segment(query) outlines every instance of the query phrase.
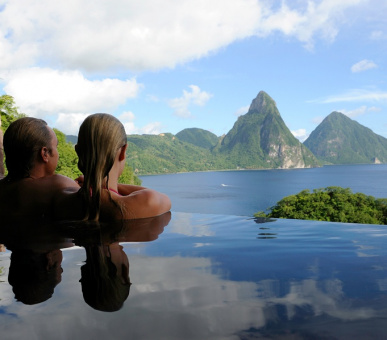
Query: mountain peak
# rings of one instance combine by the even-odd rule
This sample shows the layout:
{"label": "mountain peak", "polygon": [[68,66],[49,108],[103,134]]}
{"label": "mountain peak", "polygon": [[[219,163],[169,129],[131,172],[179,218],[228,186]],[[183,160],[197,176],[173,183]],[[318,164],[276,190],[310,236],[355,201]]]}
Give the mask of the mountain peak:
{"label": "mountain peak", "polygon": [[349,118],[349,117],[342,113],[337,111],[334,111],[330,113],[326,118],[332,119],[333,118],[338,119],[342,118],[346,119],[344,118]]}
{"label": "mountain peak", "polygon": [[253,101],[247,114],[240,116],[232,128],[221,141],[219,146],[216,150],[228,159],[232,159],[239,168],[300,168],[318,165],[316,158],[294,137],[282,119],[274,101],[270,96],[261,90]]}
{"label": "mountain peak", "polygon": [[260,91],[257,96],[252,102],[249,109],[248,113],[254,112],[271,111],[275,110],[274,111],[279,114],[278,110],[277,109],[275,101],[265,92],[264,91]]}
{"label": "mountain peak", "polygon": [[319,159],[328,164],[345,164],[368,163],[375,163],[375,158],[383,163],[387,163],[387,139],[374,133],[373,131],[357,122],[340,112],[333,111],[315,129],[304,143]]}

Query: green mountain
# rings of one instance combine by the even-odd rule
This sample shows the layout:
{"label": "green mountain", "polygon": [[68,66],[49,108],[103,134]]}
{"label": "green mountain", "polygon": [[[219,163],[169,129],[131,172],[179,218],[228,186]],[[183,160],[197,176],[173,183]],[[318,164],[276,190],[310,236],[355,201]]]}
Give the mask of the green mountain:
{"label": "green mountain", "polygon": [[216,158],[209,149],[204,148],[182,141],[175,136],[169,133],[165,133],[157,135],[128,135],[127,163],[134,169],[135,173],[142,174],[170,173],[179,172],[214,170],[222,169],[224,165],[221,161],[221,157]]}
{"label": "green mountain", "polygon": [[69,142],[73,144],[73,145],[77,144],[78,136],[72,135],[67,135],[65,136],[66,138],[66,142]]}
{"label": "green mountain", "polygon": [[326,117],[310,135],[304,143],[315,155],[319,159],[326,163],[337,164],[374,163],[387,163],[387,139],[374,133],[374,132],[339,112],[333,112]]}
{"label": "green mountain", "polygon": [[214,152],[225,157],[226,161],[237,167],[250,169],[261,168],[301,168],[318,166],[318,161],[314,156],[299,140],[295,138],[287,127],[282,119],[274,101],[269,95],[261,91],[253,101],[247,113],[239,117],[237,121],[232,128],[221,141],[219,145],[214,149]]}
{"label": "green mountain", "polygon": [[195,128],[188,128],[183,130],[176,134],[176,136],[179,140],[207,149],[211,149],[216,146],[219,140],[218,136],[217,136],[209,131],[203,129]]}

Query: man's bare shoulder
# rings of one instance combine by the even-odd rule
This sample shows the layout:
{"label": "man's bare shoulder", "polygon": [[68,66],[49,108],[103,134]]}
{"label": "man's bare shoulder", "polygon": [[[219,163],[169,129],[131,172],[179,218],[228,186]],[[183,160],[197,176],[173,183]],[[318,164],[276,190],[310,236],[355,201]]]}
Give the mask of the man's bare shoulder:
{"label": "man's bare shoulder", "polygon": [[68,177],[58,174],[54,174],[54,175],[43,177],[37,180],[39,181],[40,185],[49,185],[54,187],[52,188],[75,188],[79,189],[80,188],[79,184],[75,182],[76,181]]}

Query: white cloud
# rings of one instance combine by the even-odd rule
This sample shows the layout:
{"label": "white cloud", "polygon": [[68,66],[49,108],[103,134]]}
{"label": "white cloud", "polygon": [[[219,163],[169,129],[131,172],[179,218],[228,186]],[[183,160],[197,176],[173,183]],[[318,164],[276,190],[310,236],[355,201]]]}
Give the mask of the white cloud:
{"label": "white cloud", "polygon": [[343,109],[338,111],[352,118],[355,117],[365,114],[367,112],[367,108],[366,106],[362,106],[358,108],[353,110],[349,110]]}
{"label": "white cloud", "polygon": [[[119,79],[114,76],[110,79],[100,75],[119,74],[123,70],[132,72],[168,68],[206,56],[239,40],[254,36],[265,37],[277,32],[296,39],[308,48],[312,48],[317,38],[333,41],[340,26],[347,21],[344,15],[348,10],[366,2],[366,0],[308,0],[297,1],[283,0],[280,4],[263,0],[186,0],[182,1],[166,0],[161,3],[156,0],[144,0],[140,2],[133,0],[57,0],[2,0],[0,14],[0,77],[4,85],[3,90],[14,97],[21,110],[29,115],[45,118],[52,116],[62,125],[67,113],[79,118],[78,113],[111,112],[131,98],[135,98],[142,86],[134,78],[126,80]],[[192,86],[190,92],[184,91],[183,96],[169,101],[178,116],[190,117],[189,105],[204,105],[212,95]],[[158,131],[160,123],[153,122],[141,129],[149,131]],[[130,131],[137,131],[133,121],[127,121],[125,127]],[[158,98],[147,97],[152,101]]]}
{"label": "white cloud", "polygon": [[291,133],[298,139],[302,142],[306,140],[307,139],[309,135],[306,130],[307,129],[300,129],[296,130],[292,130]]}
{"label": "white cloud", "polygon": [[316,118],[315,116],[312,120],[313,123],[317,125],[321,123],[324,119],[326,117],[318,116]]}
{"label": "white cloud", "polygon": [[134,122],[135,118],[135,116],[132,112],[128,111],[127,111],[118,116],[118,118],[122,123],[124,126],[127,135],[134,134],[158,134],[161,132],[160,130],[162,126],[163,125],[159,122],[152,122],[146,125],[141,128],[137,127]]}
{"label": "white cloud", "polygon": [[141,128],[140,131],[141,134],[160,134],[161,132],[162,124],[159,122],[153,122],[151,123],[150,123]]}
{"label": "white cloud", "polygon": [[132,112],[128,111],[123,113],[117,117],[122,123],[124,125],[125,131],[127,135],[137,133],[137,129],[134,124],[135,116]]}
{"label": "white cloud", "polygon": [[330,96],[324,99],[314,100],[309,102],[327,103],[344,102],[352,102],[365,101],[372,102],[387,101],[387,92],[380,91],[376,90],[375,91],[360,89],[354,89],[346,92],[342,94]]}
{"label": "white cloud", "polygon": [[352,118],[363,115],[370,112],[376,112],[381,111],[381,108],[374,107],[368,107],[364,105],[360,107],[352,110],[345,110],[347,109],[337,110],[340,112],[346,115],[351,118]]}
{"label": "white cloud", "polygon": [[387,38],[387,36],[383,31],[377,30],[379,31],[373,31],[370,36],[371,39],[374,40],[383,40]]}
{"label": "white cloud", "polygon": [[[319,2],[315,1],[300,2],[305,5],[305,8],[295,7],[289,7],[290,1],[282,1],[280,8],[276,11],[270,10],[266,11],[266,15],[258,29],[260,35],[267,35],[274,31],[279,31],[288,36],[294,37],[303,42],[305,47],[309,49],[313,49],[315,36],[319,36],[325,40],[330,41],[334,40],[338,32],[339,23],[344,23],[347,19],[345,14],[347,10],[362,3],[366,3],[366,0],[343,0],[339,2],[334,0],[324,0]],[[298,1],[297,6],[300,4]]]}
{"label": "white cloud", "polygon": [[249,105],[245,106],[244,106],[238,109],[234,114],[237,116],[239,116],[247,113],[249,109]]}
{"label": "white cloud", "polygon": [[189,110],[189,106],[193,104],[200,106],[204,106],[207,102],[213,95],[204,91],[201,91],[199,87],[195,85],[191,85],[188,87],[192,90],[189,92],[183,89],[183,96],[178,98],[171,99],[168,103],[170,107],[174,109],[174,114],[179,117],[188,118],[191,116],[191,112]]}
{"label": "white cloud", "polygon": [[[258,2],[249,0],[203,1],[190,0],[182,1],[166,0],[161,3],[155,0],[132,1],[122,0],[84,0],[80,3],[76,0],[58,1],[38,0],[23,0],[15,2],[8,1],[4,9],[0,14],[0,33],[7,52],[4,56],[14,54],[20,58],[13,61],[9,58],[7,67],[18,65],[26,66],[29,62],[34,64],[42,59],[52,65],[59,64],[69,68],[81,68],[89,70],[111,69],[120,66],[134,70],[155,69],[166,67],[173,67],[178,63],[202,57],[210,52],[241,38],[252,35],[260,18],[262,5]],[[30,51],[27,56],[22,53],[26,51]]]}
{"label": "white cloud", "polygon": [[79,113],[59,113],[57,118],[54,124],[54,128],[55,127],[64,133],[68,135],[78,135],[80,125],[89,114]]}
{"label": "white cloud", "polygon": [[367,1],[365,0],[331,0],[294,2],[284,0],[279,8],[271,3],[263,0],[224,0],[220,1],[190,0],[180,1],[166,0],[161,3],[156,0],[131,1],[125,0],[82,0],[51,1],[47,0],[21,0],[17,1],[3,0],[4,7],[0,14],[0,52],[1,68],[15,68],[41,64],[70,69],[101,70],[109,70],[121,67],[133,70],[158,69],[197,59],[241,39],[253,36],[265,37],[277,31],[297,39],[309,47],[313,46],[315,35],[332,41],[338,32],[338,28],[346,19],[344,15],[347,10]]}
{"label": "white cloud", "polygon": [[6,93],[13,96],[21,111],[29,115],[36,116],[55,114],[59,112],[63,113],[86,112],[108,112],[114,110],[120,105],[125,103],[128,99],[136,96],[142,85],[137,83],[136,79],[124,80],[114,79],[92,80],[87,79],[78,71],[61,71],[45,68],[31,68],[29,69],[23,69],[6,73],[5,79],[6,83],[4,89]]}
{"label": "white cloud", "polygon": [[158,102],[160,101],[158,97],[157,96],[148,94],[147,96],[147,100],[151,101],[152,102]]}
{"label": "white cloud", "polygon": [[184,235],[199,237],[207,236],[211,236],[215,235],[215,231],[211,230],[211,226],[203,222],[199,224],[192,223],[192,220],[196,217],[192,214],[187,213],[180,215],[181,214],[174,215],[174,217],[171,221],[168,226],[171,232]]}
{"label": "white cloud", "polygon": [[378,67],[377,66],[373,61],[364,59],[359,62],[355,64],[351,67],[351,71],[354,73],[360,72],[374,68]]}

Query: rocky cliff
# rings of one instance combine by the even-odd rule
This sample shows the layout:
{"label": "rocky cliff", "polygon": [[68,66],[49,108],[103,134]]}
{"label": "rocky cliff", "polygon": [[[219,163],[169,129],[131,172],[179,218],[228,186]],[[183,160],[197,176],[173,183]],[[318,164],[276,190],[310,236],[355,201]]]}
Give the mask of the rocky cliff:
{"label": "rocky cliff", "polygon": [[232,128],[221,141],[214,151],[225,156],[231,162],[235,164],[240,168],[252,169],[257,168],[301,168],[317,166],[319,163],[312,153],[300,142],[295,138],[285,124],[281,116],[273,99],[266,93],[261,91],[252,102],[248,111],[245,115],[240,116]]}

